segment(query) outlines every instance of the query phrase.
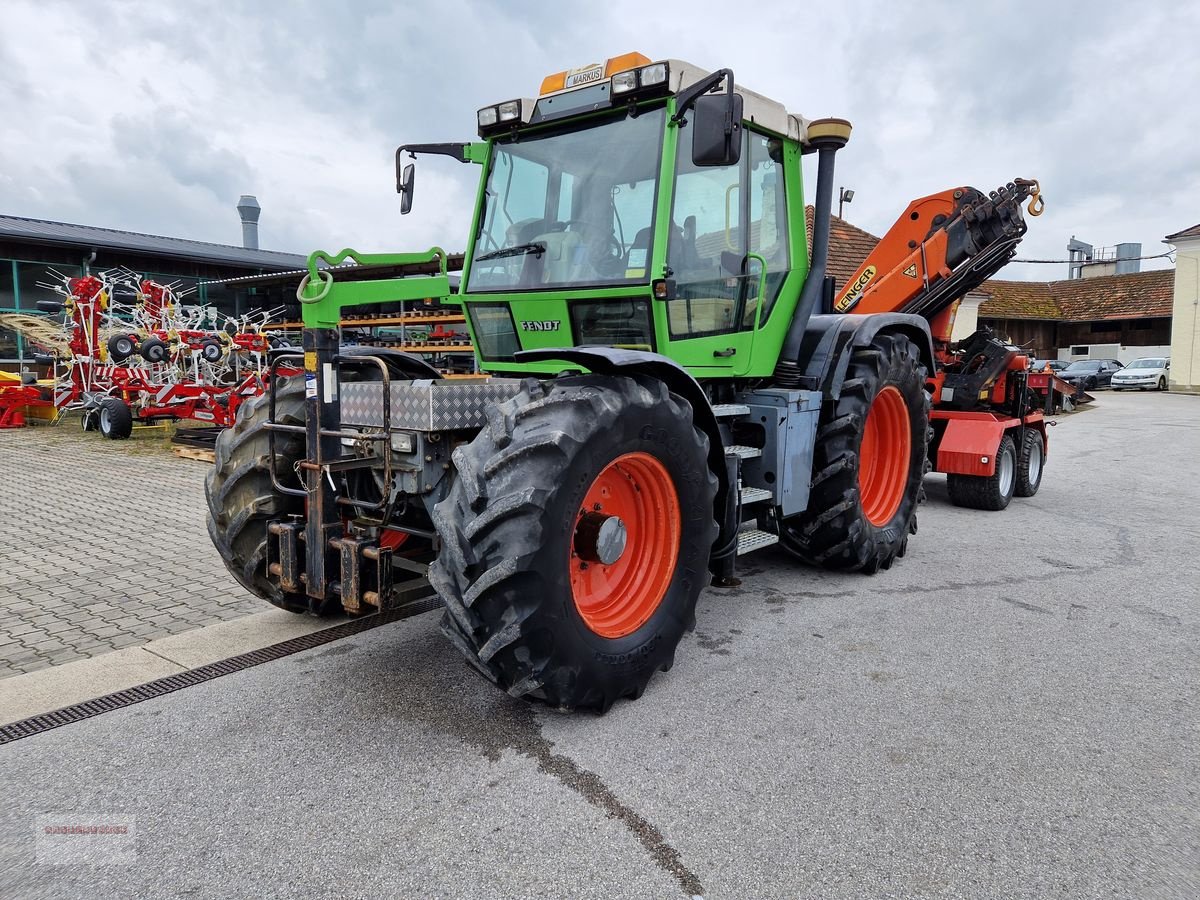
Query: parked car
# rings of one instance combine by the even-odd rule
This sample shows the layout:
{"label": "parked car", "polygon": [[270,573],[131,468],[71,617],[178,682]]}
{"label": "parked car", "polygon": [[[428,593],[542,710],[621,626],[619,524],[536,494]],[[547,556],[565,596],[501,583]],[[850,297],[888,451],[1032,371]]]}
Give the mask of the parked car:
{"label": "parked car", "polygon": [[1060,372],[1068,367],[1068,363],[1064,361],[1056,359],[1034,359],[1030,364],[1030,371],[1037,373],[1044,372],[1047,366],[1056,374]]}
{"label": "parked car", "polygon": [[1060,378],[1084,390],[1089,390],[1110,385],[1113,374],[1121,370],[1124,366],[1116,359],[1101,359],[1099,360],[1081,360],[1073,362],[1059,373]]}
{"label": "parked car", "polygon": [[1135,360],[1119,372],[1112,376],[1111,385],[1114,390],[1120,390],[1126,388],[1167,390],[1170,359],[1161,357],[1149,357]]}

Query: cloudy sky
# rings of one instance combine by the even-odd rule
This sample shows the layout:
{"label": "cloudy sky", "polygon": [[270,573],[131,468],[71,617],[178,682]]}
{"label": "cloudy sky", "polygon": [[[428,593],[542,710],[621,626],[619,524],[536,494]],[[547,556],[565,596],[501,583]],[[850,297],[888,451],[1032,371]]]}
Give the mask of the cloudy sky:
{"label": "cloudy sky", "polygon": [[[1200,4],[1189,2],[956,2],[718,3],[423,0],[346,3],[234,0],[219,3],[5,0],[0,46],[0,212],[229,243],[241,241],[235,203],[240,193],[256,193],[262,205],[261,240],[265,248],[305,252],[311,249],[411,250],[465,245],[476,168],[429,156],[420,161],[415,210],[401,219],[391,178],[397,143],[472,139],[478,106],[536,92],[543,75],[631,50],[734,70],[739,82],[811,118],[836,114],[854,121],[854,137],[840,157],[838,182],[857,191],[845,218],[879,235],[914,197],[966,183],[987,190],[1017,176],[1040,178],[1048,205],[1022,246],[1021,257],[1061,259],[1072,234],[1098,246],[1140,241],[1146,254],[1163,252],[1162,236],[1200,222]],[[1009,267],[1008,277],[1065,278],[1065,266]]]}

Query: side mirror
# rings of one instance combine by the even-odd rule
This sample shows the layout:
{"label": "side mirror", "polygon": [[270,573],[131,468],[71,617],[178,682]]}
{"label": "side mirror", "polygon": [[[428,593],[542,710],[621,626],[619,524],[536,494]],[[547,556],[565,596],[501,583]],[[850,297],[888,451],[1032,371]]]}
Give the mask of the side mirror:
{"label": "side mirror", "polygon": [[404,166],[398,187],[401,194],[401,215],[408,214],[412,207],[413,194],[415,175],[415,167],[413,163],[409,163]]}
{"label": "side mirror", "polygon": [[715,167],[736,165],[740,159],[743,109],[742,95],[732,92],[696,97],[691,117],[692,135],[692,163],[701,167]]}

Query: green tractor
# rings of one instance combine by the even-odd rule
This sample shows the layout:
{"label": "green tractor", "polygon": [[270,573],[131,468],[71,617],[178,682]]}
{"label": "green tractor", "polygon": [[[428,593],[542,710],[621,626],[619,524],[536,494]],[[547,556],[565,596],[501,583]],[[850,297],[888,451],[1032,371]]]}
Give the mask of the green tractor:
{"label": "green tractor", "polygon": [[[705,586],[734,586],[737,557],[777,543],[807,565],[875,573],[906,553],[926,468],[933,349],[926,319],[906,314],[842,315],[833,313],[834,284],[825,276],[835,155],[851,135],[848,121],[808,120],[734,83],[733,73],[629,54],[546,78],[538,98],[510,100],[478,110],[479,142],[401,146],[396,161],[402,213],[413,204],[415,154],[443,154],[482,169],[466,254],[313,254],[297,293],[303,307],[303,352],[276,352],[268,394],[243,406],[235,425],[221,436],[207,487],[210,535],[232,573],[245,588],[283,609],[314,614],[395,610],[434,590],[444,608],[442,630],[478,671],[509,693],[565,709],[606,710],[617,698],[640,696],[654,672],[669,669]],[[462,307],[483,377],[449,379],[415,355],[385,349],[341,347],[338,326],[347,307],[430,299]],[[801,156],[819,155],[810,253],[806,226]]]}

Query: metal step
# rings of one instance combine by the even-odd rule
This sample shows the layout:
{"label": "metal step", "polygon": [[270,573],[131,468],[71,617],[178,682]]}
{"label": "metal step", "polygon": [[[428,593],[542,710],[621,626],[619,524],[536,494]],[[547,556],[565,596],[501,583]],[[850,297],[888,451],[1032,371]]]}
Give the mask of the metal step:
{"label": "metal step", "polygon": [[739,556],[779,543],[779,535],[756,529],[746,529],[738,533],[735,553]]}
{"label": "metal step", "polygon": [[743,486],[740,492],[741,503],[743,506],[771,499],[773,494],[770,490],[761,488]]}
{"label": "metal step", "polygon": [[762,453],[761,448],[752,447],[743,445],[727,445],[724,450],[725,456],[737,456],[743,459],[747,459],[761,457]]}
{"label": "metal step", "polygon": [[742,404],[714,404],[712,408],[714,415],[719,418],[724,417],[733,417],[750,414],[750,406]]}

